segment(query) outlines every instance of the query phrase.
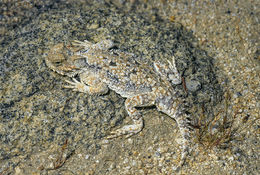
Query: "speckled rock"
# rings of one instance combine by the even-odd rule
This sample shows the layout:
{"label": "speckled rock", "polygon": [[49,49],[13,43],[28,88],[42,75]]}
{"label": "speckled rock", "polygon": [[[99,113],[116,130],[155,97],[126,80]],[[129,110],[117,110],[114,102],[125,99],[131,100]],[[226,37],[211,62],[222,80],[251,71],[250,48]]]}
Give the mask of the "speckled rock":
{"label": "speckled rock", "polygon": [[188,90],[192,92],[195,92],[201,88],[201,83],[199,81],[193,80],[186,80],[186,85]]}

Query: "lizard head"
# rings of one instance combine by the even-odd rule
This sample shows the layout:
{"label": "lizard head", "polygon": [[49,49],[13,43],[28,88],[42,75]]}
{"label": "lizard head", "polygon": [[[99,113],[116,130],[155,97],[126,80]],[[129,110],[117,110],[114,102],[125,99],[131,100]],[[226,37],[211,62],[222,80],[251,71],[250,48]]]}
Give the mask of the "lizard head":
{"label": "lizard head", "polygon": [[48,67],[59,74],[64,75],[71,77],[73,77],[77,74],[79,73],[80,69],[75,63],[75,59],[76,60],[80,58],[79,56],[74,54],[73,50],[68,46],[66,46],[62,43],[59,43],[51,48],[48,54],[45,58],[45,60],[47,67]]}

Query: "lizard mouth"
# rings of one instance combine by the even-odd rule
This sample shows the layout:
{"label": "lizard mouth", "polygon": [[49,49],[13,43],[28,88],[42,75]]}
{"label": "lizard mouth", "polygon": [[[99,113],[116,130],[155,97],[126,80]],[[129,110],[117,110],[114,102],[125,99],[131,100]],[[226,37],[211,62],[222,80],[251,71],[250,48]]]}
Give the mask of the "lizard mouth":
{"label": "lizard mouth", "polygon": [[70,77],[74,77],[77,73],[78,75],[78,70],[80,70],[80,69],[73,65],[68,63],[69,62],[63,61],[57,61],[53,62],[48,59],[46,59],[46,65],[54,71],[58,73],[58,74],[65,75],[69,76]]}

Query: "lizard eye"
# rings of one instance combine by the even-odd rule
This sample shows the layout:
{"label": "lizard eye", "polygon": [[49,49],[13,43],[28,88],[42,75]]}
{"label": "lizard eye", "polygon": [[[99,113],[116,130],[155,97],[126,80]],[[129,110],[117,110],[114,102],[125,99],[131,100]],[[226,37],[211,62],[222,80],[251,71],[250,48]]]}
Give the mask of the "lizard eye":
{"label": "lizard eye", "polygon": [[52,63],[56,66],[59,66],[63,63],[60,61],[56,61]]}

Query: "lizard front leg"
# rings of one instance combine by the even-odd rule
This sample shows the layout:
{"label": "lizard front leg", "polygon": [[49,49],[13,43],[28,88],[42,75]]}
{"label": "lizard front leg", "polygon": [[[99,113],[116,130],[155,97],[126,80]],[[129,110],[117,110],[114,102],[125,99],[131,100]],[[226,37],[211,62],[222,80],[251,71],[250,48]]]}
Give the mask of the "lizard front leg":
{"label": "lizard front leg", "polygon": [[89,72],[85,72],[81,74],[80,75],[80,81],[77,81],[74,77],[72,80],[74,81],[70,81],[66,80],[65,81],[70,84],[63,87],[68,88],[69,88],[73,90],[74,91],[85,93],[92,95],[100,95],[104,94],[108,92],[108,88],[107,85],[99,80],[98,76],[93,73]]}

